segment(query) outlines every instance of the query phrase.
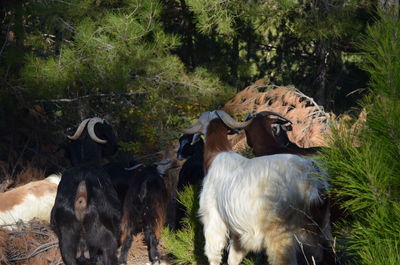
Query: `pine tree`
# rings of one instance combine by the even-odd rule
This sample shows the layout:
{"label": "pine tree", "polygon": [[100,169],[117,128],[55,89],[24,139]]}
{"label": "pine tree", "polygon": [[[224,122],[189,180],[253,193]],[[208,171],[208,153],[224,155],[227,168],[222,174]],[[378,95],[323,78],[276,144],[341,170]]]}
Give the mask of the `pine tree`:
{"label": "pine tree", "polygon": [[[116,128],[121,120],[127,121],[119,134],[121,138],[131,141],[122,144],[124,149],[140,152],[147,152],[160,149],[160,144],[167,144],[170,139],[178,134],[170,129],[208,107],[218,105],[231,95],[232,90],[221,82],[217,76],[200,67],[187,71],[180,58],[172,53],[180,44],[180,40],[176,35],[165,33],[160,19],[162,7],[158,0],[122,0],[118,1],[110,0],[91,1],[87,0],[72,0],[68,1],[23,1],[4,7],[4,14],[13,14],[8,19],[12,26],[20,19],[19,31],[14,30],[17,42],[4,50],[6,60],[0,69],[4,74],[11,65],[18,65],[7,83],[10,88],[5,96],[9,98],[17,90],[19,105],[43,104],[52,112],[60,127],[65,128],[89,116],[107,117]],[[14,46],[23,50],[20,54],[22,59],[15,64],[8,55],[12,53]]]}
{"label": "pine tree", "polygon": [[369,94],[360,105],[368,112],[365,123],[355,131],[336,130],[333,136],[331,144],[325,151],[324,160],[328,167],[334,194],[348,215],[341,223],[337,224],[337,231],[345,231],[338,234],[341,244],[342,251],[352,258],[348,259],[346,264],[372,264],[377,265],[399,264],[400,260],[400,178],[399,174],[400,138],[400,42],[398,37],[400,33],[400,20],[396,17],[381,15],[380,19],[367,29],[367,36],[362,42],[364,62],[363,67],[370,75],[370,89]]}

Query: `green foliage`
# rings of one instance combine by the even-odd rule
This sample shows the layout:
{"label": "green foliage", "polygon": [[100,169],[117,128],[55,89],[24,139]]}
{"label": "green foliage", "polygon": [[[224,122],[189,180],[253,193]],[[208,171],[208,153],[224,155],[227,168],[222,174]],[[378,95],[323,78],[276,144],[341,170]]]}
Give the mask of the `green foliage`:
{"label": "green foliage", "polygon": [[400,178],[399,174],[400,164],[398,160],[400,156],[400,107],[399,103],[400,72],[400,47],[398,38],[399,22],[398,18],[383,17],[368,29],[368,34],[360,45],[365,49],[364,59],[364,67],[369,73],[371,77],[371,94],[365,98],[362,104],[367,111],[368,115],[364,125],[357,131],[344,130],[338,129],[334,130],[331,144],[325,151],[324,157],[333,186],[333,193],[350,216],[337,225],[340,232],[343,227],[346,232],[342,234],[338,233],[338,237],[344,237],[342,250],[355,258],[346,264],[398,264],[400,257],[399,251],[400,237]]}
{"label": "green foliage", "polygon": [[[20,94],[21,105],[29,105],[36,101],[44,102],[46,108],[54,110],[56,122],[62,127],[70,126],[83,118],[95,115],[105,117],[117,128],[122,124],[119,134],[124,151],[132,151],[140,154],[155,151],[166,146],[171,146],[172,139],[176,139],[178,134],[176,130],[183,123],[195,117],[206,108],[217,108],[233,94],[233,90],[221,82],[218,76],[201,67],[197,67],[188,71],[180,58],[172,53],[181,43],[180,36],[164,32],[160,18],[163,7],[158,0],[82,1],[40,1],[29,4],[23,4],[23,11],[29,13],[31,20],[26,26],[24,43],[28,48],[20,56],[24,57],[24,63],[20,65],[15,84],[23,87],[14,94]],[[11,55],[11,49],[6,49],[5,55]]]}
{"label": "green foliage", "polygon": [[364,68],[370,75],[370,85],[372,91],[378,94],[382,94],[386,96],[400,98],[400,48],[399,50],[400,42],[398,37],[400,33],[399,21],[397,20],[383,15],[381,20],[377,23],[367,28],[368,37],[359,45],[365,50],[364,57],[365,63]]}
{"label": "green foliage", "polygon": [[206,258],[203,253],[204,245],[204,239],[202,229],[203,231],[202,225],[198,217],[198,213],[199,204],[198,200],[200,192],[200,186],[194,186],[188,185],[183,191],[178,194],[179,202],[186,208],[186,216],[182,221],[182,229],[174,232],[165,227],[162,234],[162,239],[168,252],[174,256],[174,264],[206,264]]}

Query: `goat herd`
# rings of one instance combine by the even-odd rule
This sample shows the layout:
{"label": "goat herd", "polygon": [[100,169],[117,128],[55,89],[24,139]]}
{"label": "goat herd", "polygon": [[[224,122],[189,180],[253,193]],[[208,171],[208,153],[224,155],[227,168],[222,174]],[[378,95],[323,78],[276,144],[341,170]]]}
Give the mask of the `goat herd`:
{"label": "goat herd", "polygon": [[[332,240],[330,224],[330,212],[327,194],[328,186],[326,173],[306,156],[316,154],[319,148],[302,148],[290,142],[286,134],[291,128],[291,121],[275,112],[266,111],[248,115],[245,121],[239,123],[222,110],[203,112],[193,127],[182,130],[184,134],[179,139],[178,159],[187,159],[180,170],[177,191],[189,184],[201,184],[199,216],[203,225],[205,241],[204,251],[211,265],[220,265],[223,251],[229,240],[228,265],[238,265],[248,252],[266,251],[270,265],[333,264]],[[48,177],[57,180],[48,182],[58,186],[54,205],[51,210],[50,222],[57,235],[63,261],[67,265],[94,263],[105,265],[126,264],[128,252],[132,244],[132,236],[143,231],[151,263],[160,264],[160,255],[157,249],[161,228],[165,223],[170,197],[163,177],[172,165],[171,159],[147,166],[133,161],[128,165],[113,162],[102,166],[102,159],[117,152],[117,141],[110,124],[101,118],[91,118],[81,122],[73,136],[69,136],[68,153],[73,167],[64,171],[60,179],[55,176]],[[253,148],[254,158],[248,159],[232,151],[227,135],[245,129],[248,145]],[[184,210],[178,205],[176,211],[176,227],[184,214]]]}

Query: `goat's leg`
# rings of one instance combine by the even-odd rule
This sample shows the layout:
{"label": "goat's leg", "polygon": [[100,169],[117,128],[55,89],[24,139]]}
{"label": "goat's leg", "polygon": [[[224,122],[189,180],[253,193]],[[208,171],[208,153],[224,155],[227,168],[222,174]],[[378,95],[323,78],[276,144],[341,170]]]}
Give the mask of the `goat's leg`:
{"label": "goat's leg", "polygon": [[105,231],[103,236],[100,238],[101,242],[101,249],[102,251],[101,260],[100,264],[105,265],[116,265],[118,264],[117,251],[117,240],[112,233],[108,230],[106,231]]}
{"label": "goat's leg", "polygon": [[158,240],[156,237],[153,227],[152,227],[149,225],[148,224],[145,228],[144,234],[145,236],[145,241],[148,248],[148,252],[149,258],[152,264],[159,264],[160,262],[160,255],[157,249],[158,244]]}
{"label": "goat's leg", "polygon": [[227,236],[228,232],[227,228],[225,224],[222,220],[217,210],[213,209],[205,209],[207,210],[202,212],[204,213],[202,219],[204,227],[205,245],[205,253],[209,261],[210,265],[218,265],[221,263],[222,255],[222,251],[226,244]]}
{"label": "goat's leg", "polygon": [[268,260],[271,265],[298,265],[296,258],[296,248],[294,240],[294,236],[293,233],[287,231],[287,229],[280,223],[276,225],[270,225],[266,232],[266,245]]}
{"label": "goat's leg", "polygon": [[125,236],[122,243],[121,248],[119,259],[119,264],[127,264],[127,258],[128,252],[132,245],[133,239],[131,234]]}
{"label": "goat's leg", "polygon": [[239,265],[247,253],[247,251],[242,248],[241,248],[239,240],[236,236],[232,240],[229,250],[228,261],[228,265]]}
{"label": "goat's leg", "polygon": [[116,252],[117,252],[117,244],[116,240],[111,240],[112,242],[108,241],[104,241],[109,243],[108,244],[107,247],[103,248],[102,263],[102,265],[116,265],[118,264],[118,260]]}
{"label": "goat's leg", "polygon": [[61,236],[62,237],[58,236],[59,240],[59,245],[62,258],[63,261],[65,265],[76,265],[76,255],[78,242],[77,237],[72,231],[68,231],[68,229],[62,227],[60,233],[61,231]]}

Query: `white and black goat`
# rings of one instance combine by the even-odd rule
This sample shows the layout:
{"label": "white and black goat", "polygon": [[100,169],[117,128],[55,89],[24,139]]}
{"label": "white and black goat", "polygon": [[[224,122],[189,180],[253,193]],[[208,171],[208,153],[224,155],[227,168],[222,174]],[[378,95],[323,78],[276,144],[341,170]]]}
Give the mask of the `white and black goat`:
{"label": "white and black goat", "polygon": [[[296,155],[288,154],[280,154],[249,159],[233,152],[227,137],[228,130],[242,128],[250,124],[252,120],[245,122],[237,122],[226,113],[222,111],[204,112],[195,125],[185,130],[184,133],[201,133],[205,134],[204,166],[206,173],[200,197],[200,204],[199,213],[204,226],[205,246],[205,253],[211,265],[217,265],[221,263],[222,251],[226,244],[229,236],[231,240],[228,259],[228,265],[238,265],[249,251],[260,251],[266,249],[270,265],[295,265],[299,264],[298,254],[307,246],[309,262],[312,263],[311,258],[320,261],[322,254],[322,249],[314,235],[308,232],[310,221],[313,217],[310,208],[321,203],[321,194],[326,191],[328,184],[321,176],[321,172],[312,161]],[[331,233],[329,228],[319,228],[318,233]]]}
{"label": "white and black goat", "polygon": [[51,213],[51,223],[57,235],[63,261],[67,265],[75,265],[81,262],[96,262],[103,265],[114,265],[118,264],[117,251],[120,233],[121,204],[110,178],[101,165],[102,159],[105,155],[112,155],[117,149],[115,138],[111,126],[100,118],[85,119],[71,138],[69,148],[73,167],[63,173],[57,192],[55,203]]}

